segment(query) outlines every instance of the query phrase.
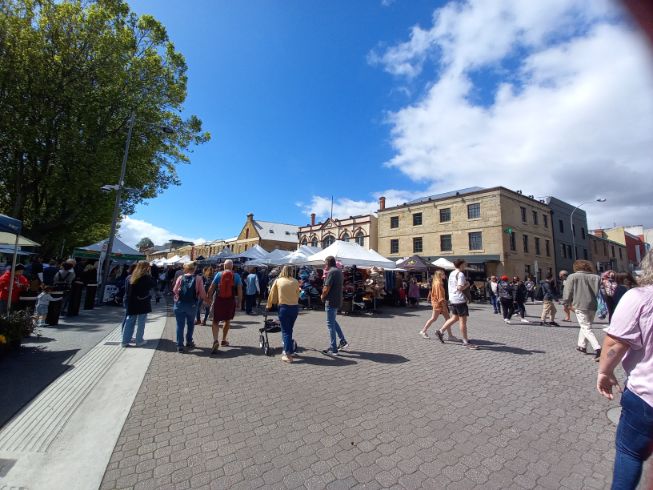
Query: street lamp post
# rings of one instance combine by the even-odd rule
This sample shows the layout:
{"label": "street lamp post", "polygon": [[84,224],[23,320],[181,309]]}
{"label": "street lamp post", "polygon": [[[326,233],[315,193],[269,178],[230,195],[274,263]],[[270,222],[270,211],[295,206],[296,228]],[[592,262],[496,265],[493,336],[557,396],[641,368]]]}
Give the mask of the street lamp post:
{"label": "street lamp post", "polygon": [[[577,256],[575,242],[575,230],[573,222],[573,216],[576,210],[577,210],[583,205],[592,201],[584,201],[575,207],[572,211],[570,215],[570,229],[572,236],[572,243],[573,255],[574,261],[577,260]],[[606,198],[596,198],[595,201],[602,203],[606,201]]]}
{"label": "street lamp post", "polygon": [[102,279],[102,284],[100,294],[100,303],[103,303],[104,299],[107,282],[109,276],[113,243],[114,243],[118,217],[120,209],[122,193],[126,171],[126,167],[135,118],[135,112],[132,111],[129,121],[128,133],[123,156],[120,178],[115,190],[116,194],[110,233],[107,244],[105,259],[103,266]]}

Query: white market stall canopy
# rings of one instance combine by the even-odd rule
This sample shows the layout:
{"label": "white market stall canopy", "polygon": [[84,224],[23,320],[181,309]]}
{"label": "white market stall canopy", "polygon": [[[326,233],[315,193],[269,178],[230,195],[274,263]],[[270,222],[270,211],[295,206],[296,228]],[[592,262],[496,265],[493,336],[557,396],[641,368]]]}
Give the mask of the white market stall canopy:
{"label": "white market stall canopy", "polygon": [[230,255],[230,258],[235,258],[256,259],[264,259],[268,257],[268,252],[258,244],[255,244],[252,248],[242,253],[235,255]]}
{"label": "white market stall canopy", "polygon": [[454,264],[452,262],[445,258],[439,258],[431,263],[433,264],[433,265],[440,268],[447,270],[454,270],[455,268]]}
{"label": "white market stall canopy", "polygon": [[314,252],[309,254],[305,253],[305,251],[300,249],[293,252],[287,255],[279,261],[279,265],[287,265],[302,264],[306,263],[309,256],[314,254]]}
{"label": "white market stall canopy", "polygon": [[177,255],[174,255],[174,256],[165,260],[165,263],[168,265],[172,265],[177,263],[180,259],[181,258]]}
{"label": "white market stall canopy", "polygon": [[388,260],[375,251],[367,249],[355,243],[337,240],[333,244],[319,252],[307,258],[306,263],[313,265],[322,265],[326,257],[333,256],[345,266],[355,266],[363,268],[380,267],[387,269],[394,269],[396,265],[393,261]]}
{"label": "white market stall canopy", "polygon": [[282,260],[286,257],[291,254],[291,252],[283,250],[275,249],[274,251],[270,252],[266,258],[270,263],[275,264],[281,263]]}
{"label": "white market stall canopy", "polygon": [[[16,235],[12,233],[6,232],[2,231],[4,232],[0,232],[0,245],[10,245],[14,246],[16,243]],[[22,247],[37,247],[41,245],[19,234],[17,246]]]}
{"label": "white market stall canopy", "polygon": [[[141,260],[145,259],[145,255],[141,253],[137,250],[127,245],[116,237],[113,243],[111,255],[112,259],[133,260]],[[108,239],[83,247],[76,248],[72,256],[84,258],[99,258],[108,240]]]}
{"label": "white market stall canopy", "polygon": [[191,260],[190,256],[186,255],[183,255],[177,262],[178,264],[182,264],[183,265],[187,263],[191,262]]}
{"label": "white market stall canopy", "polygon": [[298,251],[300,251],[307,256],[311,256],[312,255],[320,252],[322,248],[318,247],[315,247],[307,245],[301,245],[298,249]]}

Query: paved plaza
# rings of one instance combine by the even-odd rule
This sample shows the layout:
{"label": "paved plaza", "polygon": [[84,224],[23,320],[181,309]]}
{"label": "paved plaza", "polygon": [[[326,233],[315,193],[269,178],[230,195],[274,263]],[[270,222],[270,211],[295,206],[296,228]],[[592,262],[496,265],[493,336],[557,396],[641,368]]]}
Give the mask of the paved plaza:
{"label": "paved plaza", "polygon": [[[597,365],[590,356],[576,352],[577,325],[563,322],[559,328],[520,324],[507,325],[485,305],[472,305],[469,334],[482,348],[473,352],[457,344],[421,339],[418,332],[431,311],[387,308],[377,316],[338,317],[352,350],[335,359],[318,352],[327,346],[324,312],[301,312],[296,325],[296,338],[302,350],[300,359],[291,365],[280,362],[280,334],[269,336],[276,355],[267,358],[258,347],[258,329],[262,318],[238,315],[229,336],[232,346],[210,357],[210,327],[197,327],[196,340],[199,348],[183,355],[175,352],[173,318],[169,317],[162,337],[117,442],[102,481],[101,489],[224,488],[497,488],[608,488],[611,476],[615,430],[606,413],[618,404],[601,398],[595,390]],[[530,316],[540,315],[541,305],[526,305]],[[594,331],[602,340],[601,324]]]}

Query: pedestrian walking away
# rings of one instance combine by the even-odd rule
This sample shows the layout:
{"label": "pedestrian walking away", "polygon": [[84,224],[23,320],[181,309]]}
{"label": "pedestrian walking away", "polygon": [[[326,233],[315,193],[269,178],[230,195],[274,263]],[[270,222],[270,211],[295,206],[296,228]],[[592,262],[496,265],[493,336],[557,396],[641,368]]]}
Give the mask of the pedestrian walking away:
{"label": "pedestrian walking away", "polygon": [[150,266],[148,262],[144,261],[139,261],[130,277],[125,294],[127,295],[127,316],[123,332],[121,347],[127,347],[131,341],[135,326],[136,328],[136,346],[139,347],[145,344],[144,338],[144,332],[147,314],[152,312],[150,291],[156,283],[155,279],[150,275]]}
{"label": "pedestrian walking away", "polygon": [[526,312],[525,307],[525,303],[527,299],[528,292],[526,288],[525,284],[519,277],[515,276],[513,279],[513,292],[514,308],[520,316],[522,323],[531,323],[525,318]]}
{"label": "pedestrian walking away", "polygon": [[255,268],[250,268],[249,273],[246,278],[245,283],[245,304],[246,314],[250,315],[252,314],[254,305],[255,305],[257,296],[260,292],[260,287],[258,277],[256,273]]}
{"label": "pedestrian walking away", "polygon": [[513,285],[509,280],[508,276],[502,275],[497,285],[497,289],[504,322],[510,325],[510,320],[514,312],[514,291]]}
{"label": "pedestrian walking away", "polygon": [[490,300],[493,310],[495,314],[499,314],[501,306],[498,294],[498,282],[497,277],[493,275],[488,282],[486,289],[489,293]]}
{"label": "pedestrian walking away", "polygon": [[616,308],[604,340],[597,378],[597,390],[608,399],[613,400],[613,387],[622,390],[613,372],[620,361],[627,376],[621,398],[622,409],[617,429],[615,442],[616,450],[613,473],[612,489],[635,489],[638,485],[641,477],[643,464],[653,453],[653,252],[649,251],[640,265],[641,273],[638,282],[638,286],[625,293]]}
{"label": "pedestrian walking away", "polygon": [[[217,272],[211,285],[208,294],[209,298],[213,298],[213,318],[212,327],[213,339],[212,354],[219,353],[219,346],[230,346],[227,337],[231,322],[235,316],[236,309],[236,305],[240,303],[240,299],[243,293],[242,281],[239,275],[233,272],[233,261],[229,259],[224,262],[224,271]],[[222,341],[219,340],[219,331],[222,322]]]}
{"label": "pedestrian walking away", "polygon": [[578,322],[580,327],[578,338],[578,344],[576,349],[580,352],[587,353],[587,342],[589,342],[594,350],[595,354],[595,360],[598,362],[601,350],[599,343],[591,329],[597,309],[597,298],[600,288],[600,280],[599,276],[593,273],[593,267],[592,263],[586,260],[576,260],[573,265],[574,272],[566,279],[565,284],[563,301],[565,305],[573,307]]}
{"label": "pedestrian walking away", "polygon": [[[564,297],[564,291],[566,282],[569,275],[566,270],[561,270],[559,273],[559,279],[558,283],[560,288],[558,288],[560,297]],[[563,301],[562,305],[563,305],[564,318],[563,321],[567,322],[571,321],[570,315],[572,310],[571,306],[566,305]]]}
{"label": "pedestrian walking away", "polygon": [[174,303],[173,310],[176,320],[176,335],[177,349],[179,353],[184,352],[184,328],[186,325],[186,349],[192,349],[196,347],[193,339],[195,315],[198,308],[198,300],[208,304],[208,297],[205,290],[204,283],[201,276],[195,275],[196,267],[195,262],[189,262],[183,266],[183,275],[179,276],[173,288],[173,293]]}
{"label": "pedestrian walking away", "polygon": [[[205,326],[207,325],[207,320],[211,310],[211,306],[210,301],[208,303],[198,298],[197,306],[196,319],[195,324],[197,325],[201,324]],[[201,277],[207,297],[208,299],[208,291],[214,276],[214,270],[212,266],[208,266],[203,269]],[[202,310],[204,310],[204,317],[202,321],[201,318]]]}
{"label": "pedestrian walking away", "polygon": [[524,285],[526,289],[526,294],[527,298],[530,298],[531,303],[535,303],[535,288],[536,284],[533,277],[529,275],[525,281],[524,280]]}
{"label": "pedestrian walking away", "polygon": [[463,271],[466,263],[463,259],[458,259],[454,261],[455,270],[451,272],[448,281],[448,285],[449,301],[451,305],[451,316],[436,333],[441,341],[443,341],[443,335],[445,331],[458,322],[460,323],[460,328],[463,345],[470,349],[478,349],[478,347],[469,341],[467,331],[467,321],[469,314],[467,299],[464,293],[465,289],[469,289],[469,283],[466,279]]}
{"label": "pedestrian walking away", "polygon": [[544,325],[559,326],[555,321],[556,312],[555,301],[557,299],[557,295],[555,287],[555,282],[551,273],[548,273],[545,280],[541,281],[540,286],[542,293],[543,308],[541,315],[541,324]]}
{"label": "pedestrian walking away", "polygon": [[[424,326],[419,333],[424,339],[429,339],[427,332],[429,328],[437,319],[441,315],[443,316],[446,322],[450,317],[443,283],[445,278],[444,271],[438,270],[433,277],[432,286],[429,295],[429,299],[432,305],[432,314]],[[449,341],[458,341],[459,339],[452,335],[451,326],[447,331]]]}
{"label": "pedestrian walking away", "polygon": [[267,302],[267,310],[270,311],[275,304],[279,306],[278,314],[281,327],[283,347],[282,361],[292,363],[296,354],[295,348],[296,344],[293,337],[293,333],[294,325],[298,316],[299,308],[299,297],[300,289],[298,281],[293,276],[293,268],[287,265],[283,267],[279,276],[272,286]]}
{"label": "pedestrian walking away", "polygon": [[[327,326],[330,337],[330,347],[322,351],[324,354],[337,356],[340,349],[347,350],[349,345],[345,338],[341,328],[337,320],[337,313],[342,304],[343,292],[343,273],[336,265],[336,259],[332,256],[325,258],[325,274],[326,276],[321,296],[322,301],[325,305]],[[341,341],[337,343],[338,337]]]}

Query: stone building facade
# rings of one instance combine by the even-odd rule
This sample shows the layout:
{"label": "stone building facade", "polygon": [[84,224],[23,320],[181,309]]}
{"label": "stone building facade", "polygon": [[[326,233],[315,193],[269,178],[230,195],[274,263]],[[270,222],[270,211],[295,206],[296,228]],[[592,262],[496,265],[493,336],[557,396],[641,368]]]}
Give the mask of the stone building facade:
{"label": "stone building facade", "polygon": [[613,270],[617,272],[625,272],[629,270],[628,256],[626,246],[609,239],[604,230],[598,229],[592,231],[589,237],[589,246],[591,255],[591,259],[598,272],[603,272],[609,270]]}
{"label": "stone building facade", "polygon": [[315,223],[315,214],[311,214],[311,223],[299,228],[298,236],[299,244],[325,248],[332,244],[335,240],[352,241],[368,249],[377,250],[378,244],[378,222],[377,217],[372,214],[353,216],[341,219],[335,218],[330,218],[322,222]]}
{"label": "stone building facade", "polygon": [[[548,196],[545,201],[549,206],[551,213],[551,219],[553,226],[553,231],[555,255],[555,259],[558,271],[563,270],[571,271],[573,267],[573,263],[575,259],[580,259],[591,260],[590,254],[589,235],[586,212],[584,210],[554,197]],[[573,218],[573,228],[571,221]]]}
{"label": "stone building facade", "polygon": [[233,253],[242,253],[251,248],[257,244],[269,252],[275,249],[293,251],[298,248],[298,227],[295,225],[284,224],[257,220],[254,220],[254,215],[250,213],[240,233],[236,239],[232,241],[225,241],[225,247],[228,246]]}
{"label": "stone building facade", "polygon": [[470,269],[478,272],[478,276],[500,275],[521,276],[531,274],[539,278],[555,270],[552,228],[549,208],[542,202],[502,187],[488,189],[472,188],[432,196],[389,208],[385,208],[385,198],[379,198],[378,225],[378,245],[380,254],[392,259],[418,254],[432,261],[441,256],[450,259],[461,258],[467,261]]}

